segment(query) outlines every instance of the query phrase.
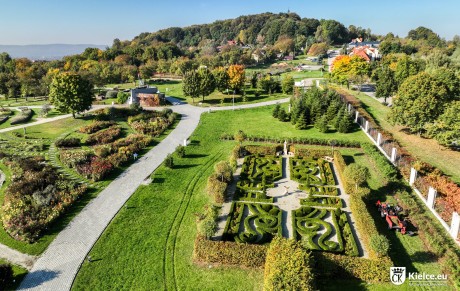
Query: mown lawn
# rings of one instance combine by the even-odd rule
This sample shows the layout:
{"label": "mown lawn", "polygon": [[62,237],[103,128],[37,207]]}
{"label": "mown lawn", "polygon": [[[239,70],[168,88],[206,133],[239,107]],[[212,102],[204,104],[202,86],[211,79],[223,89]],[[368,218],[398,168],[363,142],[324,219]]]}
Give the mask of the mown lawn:
{"label": "mown lawn", "polygon": [[433,139],[426,139],[414,134],[406,134],[403,126],[394,126],[389,123],[388,115],[391,111],[389,107],[383,105],[375,99],[363,93],[349,90],[348,92],[351,93],[359,99],[363,104],[363,106],[378,123],[383,129],[391,133],[400,144],[415,157],[432,165],[440,169],[447,175],[451,177],[455,182],[460,183],[460,168],[458,165],[458,161],[460,161],[460,151],[453,151],[443,146],[441,146]]}
{"label": "mown lawn", "polygon": [[[263,272],[258,270],[244,270],[230,268],[194,265],[192,261],[193,245],[196,234],[195,213],[201,212],[205,204],[210,203],[205,191],[206,181],[217,161],[227,159],[236,142],[218,141],[221,133],[233,133],[240,129],[250,134],[265,134],[276,137],[291,136],[339,137],[334,134],[322,134],[313,129],[301,131],[296,129],[289,123],[283,123],[271,118],[272,107],[247,110],[216,112],[203,115],[200,125],[191,138],[191,146],[187,147],[187,156],[181,159],[175,158],[176,167],[172,170],[161,167],[154,174],[154,183],[147,186],[141,186],[118,214],[96,244],[90,253],[95,262],[84,262],[74,283],[73,290],[141,289],[157,290],[164,289],[237,290],[262,290]],[[339,138],[365,141],[366,137],[359,130]]]}
{"label": "mown lawn", "polygon": [[[44,251],[57,235],[91,200],[130,165],[127,165],[113,171],[108,177],[101,181],[95,183],[95,187],[90,187],[83,197],[79,200],[62,216],[58,219],[42,237],[32,244],[26,242],[18,241],[10,237],[8,233],[0,226],[0,243],[8,246],[21,252],[33,255],[39,255]],[[27,140],[32,140],[45,139],[48,146],[56,140],[57,138],[66,133],[79,135],[75,131],[79,128],[92,122],[92,118],[66,118],[49,123],[38,125],[27,128]],[[160,136],[154,140],[150,146],[138,154],[142,155],[152,148],[167,136],[175,127],[179,121],[177,121]],[[7,177],[6,182],[0,190],[0,205],[3,205],[4,191],[7,186],[9,181],[10,171],[5,165],[0,162],[0,169],[6,173]],[[121,126],[129,133],[133,131],[125,122],[121,122]],[[23,138],[15,138],[11,133],[4,133],[10,135],[10,138],[21,141]],[[48,151],[47,148],[40,154],[47,155]],[[19,133],[22,133],[22,130],[15,130]],[[74,171],[71,168],[66,171]],[[87,181],[83,177],[81,181]]]}

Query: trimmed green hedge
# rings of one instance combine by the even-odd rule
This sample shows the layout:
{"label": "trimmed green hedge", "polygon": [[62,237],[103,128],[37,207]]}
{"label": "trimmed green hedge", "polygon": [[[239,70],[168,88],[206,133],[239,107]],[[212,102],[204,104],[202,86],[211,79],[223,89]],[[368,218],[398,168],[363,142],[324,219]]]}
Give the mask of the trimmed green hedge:
{"label": "trimmed green hedge", "polygon": [[[307,137],[300,137],[302,138],[294,137],[287,137],[281,138],[262,136],[252,135],[248,135],[245,140],[251,142],[276,143],[284,143],[285,140],[290,144],[313,145],[319,145],[330,146],[331,140],[327,139],[322,139]],[[360,142],[353,141],[337,140],[334,139],[335,143],[335,146],[340,147],[345,147],[360,148]],[[221,137],[222,140],[234,140],[234,134],[222,134]]]}
{"label": "trimmed green hedge", "polygon": [[322,252],[313,253],[316,260],[316,266],[315,268],[319,277],[338,279],[336,278],[349,279],[351,278],[358,279],[368,282],[389,282],[389,270],[393,265],[389,258],[381,258],[376,260],[354,257]]}
{"label": "trimmed green hedge", "polygon": [[34,112],[30,109],[26,109],[28,110],[23,110],[20,114],[12,118],[10,124],[13,125],[24,123],[29,121],[32,117]]}
{"label": "trimmed green hedge", "polygon": [[314,258],[310,252],[304,250],[300,244],[294,241],[279,237],[275,237],[268,249],[265,265],[264,278],[264,291],[277,290],[315,290],[314,285],[314,272],[313,268],[314,262]]}
{"label": "trimmed green hedge", "polygon": [[267,247],[263,245],[251,244],[243,244],[227,241],[214,241],[208,240],[201,236],[197,236],[194,246],[193,258],[194,262],[202,264],[215,264],[227,266],[233,266],[253,268],[263,268],[266,259]]}
{"label": "trimmed green hedge", "polygon": [[364,142],[361,146],[365,153],[374,159],[374,160],[377,164],[379,171],[384,174],[387,179],[389,180],[393,180],[397,179],[399,175],[398,171],[387,159],[377,148],[377,147],[371,144],[365,143]]}
{"label": "trimmed green hedge", "polygon": [[[375,259],[379,258],[378,250],[372,249],[370,242],[370,238],[375,235],[379,234],[373,219],[369,212],[364,200],[363,199],[365,198],[357,193],[353,195],[349,195],[350,199],[350,207],[355,219],[358,229],[362,235],[362,241],[369,253],[371,259]],[[344,177],[343,172],[347,165],[346,164],[340,152],[336,151],[334,153],[334,161],[338,171],[341,180],[344,186],[346,192],[348,192],[349,187],[353,187],[352,185],[348,185]]]}

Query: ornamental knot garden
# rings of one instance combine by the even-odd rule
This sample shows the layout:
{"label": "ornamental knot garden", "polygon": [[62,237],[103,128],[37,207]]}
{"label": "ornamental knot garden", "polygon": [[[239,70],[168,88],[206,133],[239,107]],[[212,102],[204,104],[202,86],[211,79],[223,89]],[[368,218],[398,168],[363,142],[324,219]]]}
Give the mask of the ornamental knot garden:
{"label": "ornamental knot garden", "polygon": [[295,156],[291,154],[278,155],[268,155],[254,154],[246,156],[243,161],[239,178],[224,230],[223,239],[243,243],[254,243],[261,244],[269,242],[275,234],[301,241],[306,248],[313,250],[343,253],[353,256],[359,256],[357,241],[354,235],[347,214],[344,210],[344,204],[343,200],[345,193],[341,192],[340,182],[334,175],[332,159],[327,157],[320,157],[312,155],[301,155]]}

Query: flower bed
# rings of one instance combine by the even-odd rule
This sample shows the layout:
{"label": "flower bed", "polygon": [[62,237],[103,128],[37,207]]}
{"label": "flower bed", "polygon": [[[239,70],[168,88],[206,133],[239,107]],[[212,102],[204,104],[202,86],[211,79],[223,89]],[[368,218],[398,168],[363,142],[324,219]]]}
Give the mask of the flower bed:
{"label": "flower bed", "polygon": [[5,199],[2,208],[2,218],[3,226],[8,234],[15,239],[25,241],[32,242],[38,239],[43,231],[54,221],[86,191],[86,186],[67,179],[61,175],[52,167],[45,162],[43,157],[24,158],[8,157],[5,162],[10,168],[13,174],[11,184],[5,189]]}

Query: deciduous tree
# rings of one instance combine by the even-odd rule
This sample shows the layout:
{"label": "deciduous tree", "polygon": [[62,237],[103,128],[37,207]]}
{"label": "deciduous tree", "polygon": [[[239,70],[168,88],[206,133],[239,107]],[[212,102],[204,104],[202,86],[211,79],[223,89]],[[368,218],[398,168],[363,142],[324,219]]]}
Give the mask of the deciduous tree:
{"label": "deciduous tree", "polygon": [[90,81],[75,73],[65,72],[55,76],[50,86],[50,94],[49,92],[50,101],[58,111],[66,113],[70,111],[75,119],[75,114],[90,109],[93,97],[93,86]]}

